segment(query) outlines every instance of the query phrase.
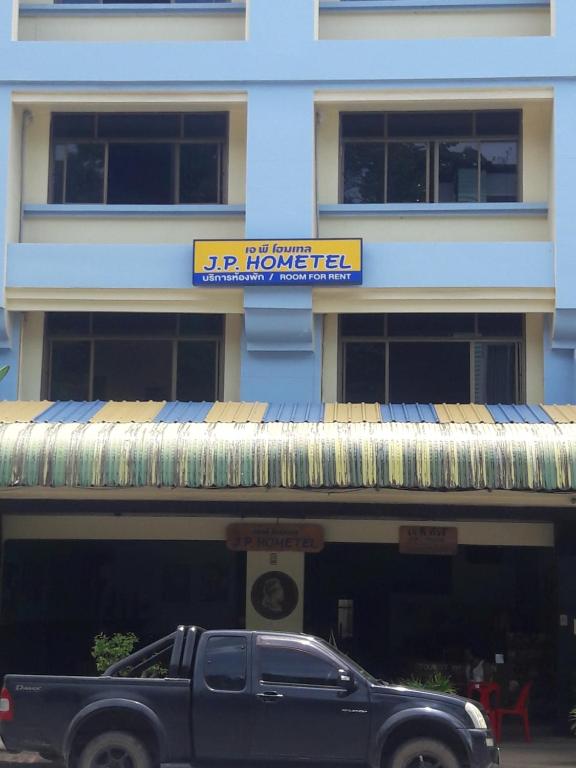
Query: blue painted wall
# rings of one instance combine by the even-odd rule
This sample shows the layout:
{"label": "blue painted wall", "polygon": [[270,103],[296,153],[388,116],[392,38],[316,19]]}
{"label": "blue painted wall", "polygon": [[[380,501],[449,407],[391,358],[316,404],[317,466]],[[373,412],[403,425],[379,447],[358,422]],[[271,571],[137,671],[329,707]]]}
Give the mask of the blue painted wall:
{"label": "blue painted wall", "polygon": [[[316,233],[315,189],[314,100],[317,90],[436,88],[554,88],[555,107],[554,146],[554,243],[365,243],[365,286],[373,288],[417,287],[556,288],[556,314],[545,342],[546,400],[574,400],[574,349],[576,345],[576,220],[574,203],[576,99],[574,41],[576,37],[576,1],[553,0],[558,29],[555,37],[385,41],[319,41],[314,39],[316,0],[250,0],[248,7],[248,39],[244,42],[168,43],[17,43],[10,40],[12,20],[11,0],[0,3],[0,160],[0,210],[6,210],[6,158],[10,120],[10,91],[83,91],[92,88],[116,92],[145,90],[247,92],[248,106],[246,237],[314,237]],[[242,397],[257,400],[267,388],[290,392],[290,399],[320,399],[321,325],[313,319],[311,289],[289,287],[282,291],[248,288],[244,294],[246,327],[242,343]],[[179,246],[20,245],[6,242],[0,215],[0,246],[8,245],[7,284],[12,287],[185,288],[191,284],[190,250]],[[330,13],[342,13],[363,3],[331,3]],[[486,0],[486,6],[522,4],[521,0]],[[68,9],[60,5],[51,10],[63,18]],[[456,0],[436,0],[436,5],[453,6]],[[369,7],[391,8],[393,3],[382,1]],[[478,7],[482,0],[460,3]],[[5,252],[0,248],[0,276]],[[324,208],[322,215],[342,214]]]}

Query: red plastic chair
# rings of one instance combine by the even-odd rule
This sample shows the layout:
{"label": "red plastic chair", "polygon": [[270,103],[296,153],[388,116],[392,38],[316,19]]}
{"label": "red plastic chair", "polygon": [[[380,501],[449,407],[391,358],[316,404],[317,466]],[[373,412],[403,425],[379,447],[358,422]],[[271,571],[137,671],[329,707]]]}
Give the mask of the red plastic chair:
{"label": "red plastic chair", "polygon": [[533,682],[528,682],[522,687],[515,705],[511,708],[497,708],[495,713],[496,715],[496,734],[499,741],[502,731],[502,721],[505,716],[513,716],[520,717],[523,722],[525,741],[530,742],[531,737],[527,705],[528,699]]}

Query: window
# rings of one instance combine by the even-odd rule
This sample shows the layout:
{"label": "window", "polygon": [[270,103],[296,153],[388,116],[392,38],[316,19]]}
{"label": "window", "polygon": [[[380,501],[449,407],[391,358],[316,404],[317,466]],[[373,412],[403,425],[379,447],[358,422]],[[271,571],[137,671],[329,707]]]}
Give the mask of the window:
{"label": "window", "polygon": [[[111,4],[116,4],[120,3],[125,4],[178,4],[186,3],[190,4],[205,3],[227,3],[232,0],[90,0],[90,4],[100,4],[104,5]],[[82,0],[54,0],[54,4],[77,4]]]}
{"label": "window", "polygon": [[321,657],[317,650],[307,649],[304,645],[288,647],[276,644],[261,636],[258,640],[258,659],[259,679],[261,683],[267,683],[288,685],[337,687],[339,679],[338,668],[331,660]]}
{"label": "window", "polygon": [[340,339],[342,399],[347,402],[518,403],[521,397],[523,345],[523,321],[521,315],[469,314],[378,314],[342,315],[340,319]]}
{"label": "window", "polygon": [[207,684],[211,689],[229,691],[242,691],[246,685],[247,655],[247,646],[246,639],[242,637],[223,636],[219,637],[213,637],[208,640],[205,657],[204,677]]}
{"label": "window", "polygon": [[223,317],[219,315],[198,315],[109,313],[48,313],[46,321],[46,344],[45,389],[47,397],[53,400],[159,400],[212,401],[218,398],[220,390],[223,337]]}
{"label": "window", "polygon": [[446,202],[450,203],[513,202],[519,200],[519,145],[521,113],[515,110],[479,112],[448,112],[342,113],[341,118],[341,203],[415,203]]}
{"label": "window", "polygon": [[200,204],[221,203],[225,202],[224,175],[228,130],[228,114],[223,112],[213,113],[94,114],[90,113],[52,114],[50,198],[51,203],[103,204]]}

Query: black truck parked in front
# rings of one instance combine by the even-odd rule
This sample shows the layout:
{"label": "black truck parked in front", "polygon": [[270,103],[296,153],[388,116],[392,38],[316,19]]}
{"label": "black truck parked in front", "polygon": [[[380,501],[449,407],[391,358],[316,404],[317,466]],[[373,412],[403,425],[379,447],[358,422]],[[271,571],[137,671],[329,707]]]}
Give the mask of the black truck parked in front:
{"label": "black truck parked in front", "polygon": [[0,697],[0,735],[9,751],[33,750],[65,761],[70,768],[166,768],[234,764],[280,766],[341,764],[377,768],[492,768],[500,762],[484,714],[476,703],[458,697],[392,686],[374,679],[342,653],[318,638],[297,634],[250,631],[205,631],[196,627],[179,627],[175,632],[110,667],[102,677],[7,676]]}

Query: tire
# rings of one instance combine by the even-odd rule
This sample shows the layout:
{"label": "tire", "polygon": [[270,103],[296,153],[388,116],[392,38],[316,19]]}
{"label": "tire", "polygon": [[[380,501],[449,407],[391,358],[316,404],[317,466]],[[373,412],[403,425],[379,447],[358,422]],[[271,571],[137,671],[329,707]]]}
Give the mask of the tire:
{"label": "tire", "polygon": [[153,768],[152,762],[149,752],[141,741],[130,733],[119,731],[107,731],[95,737],[85,746],[80,755],[77,768]]}
{"label": "tire", "polygon": [[442,742],[426,738],[413,739],[402,744],[395,751],[389,764],[389,768],[462,768],[453,751]]}

